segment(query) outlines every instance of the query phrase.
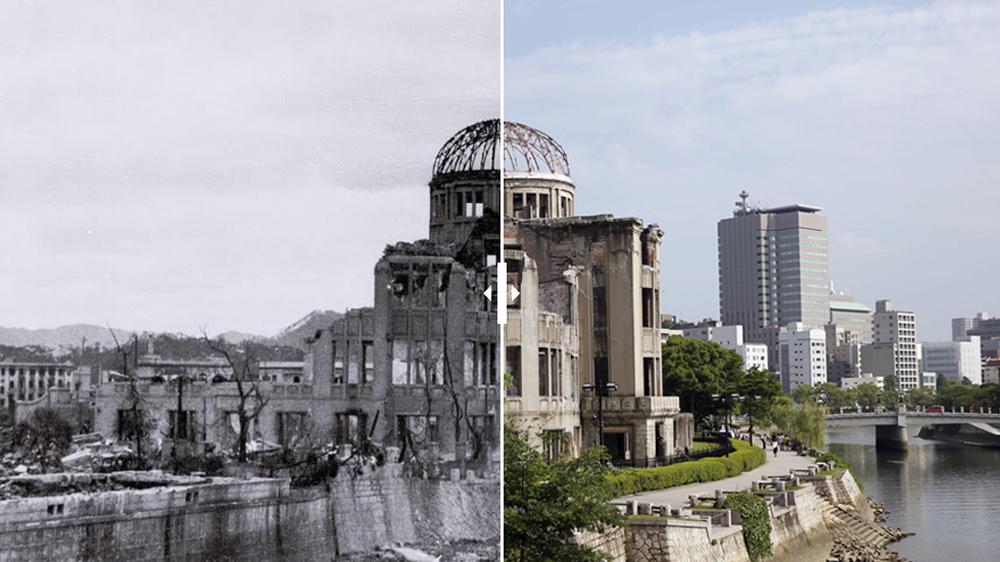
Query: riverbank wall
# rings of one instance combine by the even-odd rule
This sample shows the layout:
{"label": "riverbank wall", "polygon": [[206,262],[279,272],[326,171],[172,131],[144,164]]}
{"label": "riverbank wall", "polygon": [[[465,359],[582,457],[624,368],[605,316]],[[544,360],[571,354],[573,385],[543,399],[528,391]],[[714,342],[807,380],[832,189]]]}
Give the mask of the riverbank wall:
{"label": "riverbank wall", "polygon": [[65,491],[82,490],[71,493],[36,493],[0,502],[0,561],[9,562],[48,560],[129,561],[152,560],[279,560],[328,561],[338,556],[369,553],[389,543],[430,544],[464,541],[493,542],[499,541],[500,498],[497,475],[484,478],[471,473],[447,479],[422,479],[402,476],[401,465],[388,464],[356,474],[343,473],[322,485],[305,488],[291,488],[287,479],[257,478],[197,478],[182,482],[132,487],[118,485],[106,475],[71,474],[45,475],[47,479],[62,479]]}
{"label": "riverbank wall", "polygon": [[[632,503],[625,506],[626,525],[600,533],[590,533],[580,536],[581,543],[594,547],[611,556],[612,562],[695,562],[705,560],[725,562],[750,562],[738,511],[704,506],[713,499],[692,497],[689,506],[679,507]],[[770,518],[772,554],[767,560],[771,562],[827,561],[835,544],[835,531],[842,531],[841,521],[831,516],[834,511],[841,517],[851,516],[876,526],[868,501],[849,472],[844,470],[821,476],[816,473],[830,466],[820,465],[807,470],[755,484],[754,491],[767,501]]]}

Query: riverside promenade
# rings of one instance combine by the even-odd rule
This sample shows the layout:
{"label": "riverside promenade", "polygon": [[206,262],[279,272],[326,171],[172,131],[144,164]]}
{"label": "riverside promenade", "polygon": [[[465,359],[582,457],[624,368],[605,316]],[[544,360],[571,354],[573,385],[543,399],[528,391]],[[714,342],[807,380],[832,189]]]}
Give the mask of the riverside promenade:
{"label": "riverside promenade", "polygon": [[780,451],[776,459],[768,449],[766,462],[759,467],[736,476],[714,481],[695,483],[620,497],[615,500],[631,500],[658,505],[668,505],[679,507],[686,504],[690,495],[712,495],[716,489],[735,491],[749,489],[753,480],[766,480],[767,475],[788,475],[790,468],[804,469],[815,462],[812,457],[801,456],[791,451]]}

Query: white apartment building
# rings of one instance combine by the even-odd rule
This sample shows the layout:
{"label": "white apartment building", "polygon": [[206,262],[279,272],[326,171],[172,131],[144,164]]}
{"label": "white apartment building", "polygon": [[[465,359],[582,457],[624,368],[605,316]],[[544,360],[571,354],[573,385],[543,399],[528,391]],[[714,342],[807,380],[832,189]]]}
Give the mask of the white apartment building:
{"label": "white apartment building", "polygon": [[862,370],[876,376],[895,377],[897,387],[899,391],[905,392],[922,386],[915,326],[915,314],[911,312],[894,310],[890,300],[881,300],[876,302],[876,311],[873,316],[872,344],[862,347]]}
{"label": "white apartment building", "polygon": [[743,326],[739,325],[726,326],[716,323],[716,325],[684,329],[683,334],[684,338],[715,342],[725,348],[737,352],[743,359],[745,368],[748,370],[754,367],[764,370],[768,370],[768,347],[764,344],[744,343]]}
{"label": "white apartment building", "polygon": [[947,379],[960,382],[967,378],[972,384],[983,384],[983,374],[980,350],[980,336],[967,336],[957,341],[935,342],[923,342],[922,347],[922,353],[924,369],[944,375]]}
{"label": "white apartment building", "polygon": [[735,351],[740,354],[744,361],[745,368],[749,370],[755,367],[765,371],[769,369],[768,354],[768,347],[763,344],[758,344],[746,343],[737,347]]}
{"label": "white apartment building", "polygon": [[778,352],[780,373],[783,390],[789,392],[799,385],[814,385],[827,382],[827,369],[826,336],[824,330],[813,328],[808,328],[802,323],[789,323],[786,331],[782,331],[779,335],[779,348]]}
{"label": "white apartment building", "polygon": [[864,373],[856,377],[844,377],[840,382],[840,387],[846,390],[856,388],[862,384],[873,384],[880,390],[884,389],[884,377],[878,376],[877,377],[869,373]]}

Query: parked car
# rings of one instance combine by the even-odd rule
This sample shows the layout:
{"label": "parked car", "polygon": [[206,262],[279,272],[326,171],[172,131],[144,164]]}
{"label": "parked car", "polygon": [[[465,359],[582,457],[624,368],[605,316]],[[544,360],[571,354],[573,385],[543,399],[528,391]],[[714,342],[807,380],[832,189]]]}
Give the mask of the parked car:
{"label": "parked car", "polygon": [[945,409],[942,405],[931,405],[933,406],[929,406],[925,409],[926,413],[944,413]]}

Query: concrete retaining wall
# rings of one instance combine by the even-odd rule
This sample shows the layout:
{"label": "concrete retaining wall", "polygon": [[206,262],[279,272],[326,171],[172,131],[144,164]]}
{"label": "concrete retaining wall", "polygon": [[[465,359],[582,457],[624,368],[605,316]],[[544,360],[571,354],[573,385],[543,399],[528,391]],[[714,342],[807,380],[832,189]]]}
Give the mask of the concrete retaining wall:
{"label": "concrete retaining wall", "polygon": [[326,495],[307,490],[291,492],[284,481],[258,480],[181,487],[28,498],[0,502],[0,561],[73,560],[128,561],[151,560],[321,560],[330,549],[331,532],[326,522]]}
{"label": "concrete retaining wall", "polygon": [[427,480],[401,477],[401,465],[387,465],[378,470],[353,479],[348,476],[338,477],[331,487],[330,510],[336,525],[339,554],[367,552],[388,543],[475,541],[499,541],[500,515],[500,498],[498,481],[494,479],[440,480]]}
{"label": "concrete retaining wall", "polygon": [[602,533],[586,532],[580,533],[577,538],[580,544],[593,548],[607,555],[609,562],[625,562],[628,560],[626,554],[626,532],[624,527],[614,527]]}
{"label": "concrete retaining wall", "polygon": [[626,529],[627,562],[689,562],[705,560],[720,562],[749,562],[741,527],[731,527],[710,532],[709,527],[701,522],[687,522],[672,520],[651,518],[630,520]]}
{"label": "concrete retaining wall", "polygon": [[832,544],[832,537],[824,522],[818,497],[813,486],[808,485],[795,492],[795,505],[785,508],[773,508],[771,522],[772,560],[800,560],[811,559],[803,553],[815,551],[819,553],[828,552]]}
{"label": "concrete retaining wall", "polygon": [[446,542],[466,540],[499,541],[500,498],[497,480],[440,481],[403,478],[397,465],[389,465],[353,478],[345,472],[327,486],[291,490],[286,479],[217,479],[205,484],[14,499],[0,502],[0,562],[48,560],[139,561],[144,560],[263,560],[328,561],[336,554],[365,553],[387,543]]}

